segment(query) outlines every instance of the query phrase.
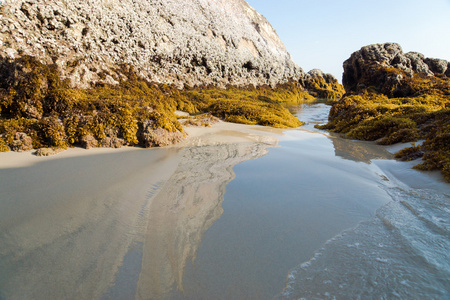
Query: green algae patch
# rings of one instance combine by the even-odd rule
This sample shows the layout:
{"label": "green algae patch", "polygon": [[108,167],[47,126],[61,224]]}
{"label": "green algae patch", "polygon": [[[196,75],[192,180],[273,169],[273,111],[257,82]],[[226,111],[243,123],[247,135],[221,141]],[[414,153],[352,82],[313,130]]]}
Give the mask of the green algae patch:
{"label": "green algae patch", "polygon": [[300,126],[302,123],[284,108],[281,103],[296,103],[313,97],[297,82],[290,82],[274,87],[265,86],[240,88],[232,87],[225,89],[214,87],[197,87],[180,90],[170,85],[151,82],[139,78],[130,66],[121,66],[121,73],[127,78],[116,78],[118,85],[97,84],[88,89],[72,88],[67,80],[61,79],[56,65],[44,65],[28,55],[14,60],[0,59],[0,151],[14,150],[18,151],[43,148],[52,148],[63,149],[77,145],[85,147],[120,147],[124,145],[160,145],[179,141],[185,134],[174,111],[179,110],[194,114],[208,113],[226,121],[247,124],[257,124],[282,128]]}
{"label": "green algae patch", "polygon": [[256,101],[228,99],[220,99],[210,106],[210,113],[226,121],[230,122],[248,124],[254,124],[279,128],[297,127],[303,124],[296,118],[296,117],[289,113],[285,108],[278,104],[261,103]]}

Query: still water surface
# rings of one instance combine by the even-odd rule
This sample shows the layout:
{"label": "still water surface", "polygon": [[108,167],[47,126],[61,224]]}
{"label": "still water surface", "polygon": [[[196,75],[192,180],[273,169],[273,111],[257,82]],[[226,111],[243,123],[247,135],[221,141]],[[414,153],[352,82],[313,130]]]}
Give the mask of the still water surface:
{"label": "still water surface", "polygon": [[0,169],[0,299],[343,299],[445,299],[449,297],[450,277],[450,208],[450,187],[436,176],[411,170],[411,164],[396,162],[386,148],[366,142],[346,140],[315,129],[314,125],[326,121],[329,107],[321,102],[290,107],[307,124],[299,130],[286,131],[278,146],[273,148],[257,143],[133,151],[107,155],[82,157],[41,163],[27,168]]}

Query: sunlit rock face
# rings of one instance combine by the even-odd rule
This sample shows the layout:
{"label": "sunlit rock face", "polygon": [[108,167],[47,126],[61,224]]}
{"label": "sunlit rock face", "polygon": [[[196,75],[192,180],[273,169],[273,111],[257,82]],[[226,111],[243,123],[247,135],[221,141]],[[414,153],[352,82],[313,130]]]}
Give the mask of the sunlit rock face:
{"label": "sunlit rock face", "polygon": [[257,84],[275,84],[291,79],[301,79],[305,74],[293,61],[274,29],[264,17],[242,0],[205,0],[187,1],[165,0],[78,0],[74,1],[56,0],[6,0],[1,3],[0,38],[0,55],[9,58],[15,58],[24,55],[37,56],[43,63],[57,63],[63,76],[69,79],[73,86],[86,87],[95,82],[115,83],[127,76],[128,71],[122,64],[132,66],[142,76],[153,81],[186,85],[214,84],[219,86]]}

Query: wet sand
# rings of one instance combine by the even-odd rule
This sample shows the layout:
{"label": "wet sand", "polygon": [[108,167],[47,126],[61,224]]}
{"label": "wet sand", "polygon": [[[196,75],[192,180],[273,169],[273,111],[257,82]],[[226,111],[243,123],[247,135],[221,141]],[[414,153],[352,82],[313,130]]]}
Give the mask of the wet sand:
{"label": "wet sand", "polygon": [[[284,298],[302,297],[304,278],[297,275],[336,235],[374,217],[377,210],[393,202],[390,188],[406,184],[414,184],[432,188],[440,187],[448,196],[448,185],[431,176],[410,169],[410,165],[392,161],[392,153],[373,143],[346,140],[313,129],[313,125],[327,116],[324,107],[306,107],[302,120],[309,120],[304,128],[284,131],[260,126],[248,126],[221,122],[209,128],[186,128],[190,137],[181,144],[159,149],[71,149],[52,157],[36,157],[28,153],[0,153],[0,299],[270,299],[277,295]],[[310,283],[324,296],[328,283],[322,280]],[[325,266],[333,267],[339,260],[331,250]],[[309,272],[322,274],[322,269],[313,267]]]}
{"label": "wet sand", "polygon": [[[275,146],[281,131],[221,122],[210,128],[187,128],[190,137],[181,144],[161,149],[71,149],[52,157],[36,157],[29,153],[1,153],[0,158],[0,299],[117,299],[119,291],[126,298],[148,299],[152,295],[161,295],[176,282],[180,287],[186,261],[194,257],[204,232],[222,213],[221,204],[226,184],[234,177],[233,166],[243,161],[267,154],[267,147]],[[132,276],[122,276],[128,267]]]}

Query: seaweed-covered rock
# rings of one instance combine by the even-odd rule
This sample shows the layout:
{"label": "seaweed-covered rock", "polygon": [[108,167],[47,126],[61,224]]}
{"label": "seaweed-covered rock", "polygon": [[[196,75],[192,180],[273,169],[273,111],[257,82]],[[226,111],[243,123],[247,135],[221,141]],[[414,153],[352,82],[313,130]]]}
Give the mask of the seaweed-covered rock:
{"label": "seaweed-covered rock", "polygon": [[318,69],[314,69],[309,71],[302,82],[302,83],[312,96],[319,98],[330,99],[336,99],[341,97],[345,92],[344,88],[333,75],[325,73]]}
{"label": "seaweed-covered rock", "polygon": [[99,144],[97,139],[91,134],[87,134],[86,136],[82,137],[81,142],[81,146],[85,148],[85,149],[89,149],[98,147]]}
{"label": "seaweed-covered rock", "polygon": [[119,130],[118,128],[108,127],[105,131],[105,136],[101,141],[99,145],[102,147],[113,148],[120,148],[125,145],[126,145],[126,140],[118,136],[119,134]]}
{"label": "seaweed-covered rock", "polygon": [[449,73],[447,71],[449,63],[445,60],[439,59],[425,58],[422,54],[415,52],[411,52],[404,54],[400,45],[395,43],[386,43],[384,44],[376,44],[363,47],[358,51],[354,52],[349,59],[344,62],[343,84],[347,92],[359,92],[371,88],[390,97],[409,96],[415,94],[415,89],[404,79],[412,77],[418,74],[425,76],[435,76],[448,77]]}
{"label": "seaweed-covered rock", "polygon": [[449,64],[446,60],[425,58],[421,53],[413,52],[404,54],[398,44],[387,43],[367,46],[352,54],[350,58],[344,62],[343,82],[347,92],[340,101],[336,102],[330,110],[329,123],[318,128],[344,133],[347,137],[364,140],[372,140],[384,145],[400,142],[413,142],[423,138],[423,144],[397,152],[396,157],[407,160],[411,160],[422,156],[422,162],[414,167],[423,170],[440,169],[446,181],[450,182],[450,80],[448,68]]}
{"label": "seaweed-covered rock", "polygon": [[0,135],[0,152],[6,152],[10,151],[10,149],[2,137],[2,135]]}
{"label": "seaweed-covered rock", "polygon": [[14,135],[14,139],[10,147],[12,151],[16,151],[20,152],[23,151],[27,151],[33,149],[32,140],[32,138],[25,133],[23,132],[18,132]]}
{"label": "seaweed-covered rock", "polygon": [[205,114],[186,119],[182,124],[182,125],[190,127],[210,127],[210,126],[219,122],[219,119],[208,113],[206,114]]}
{"label": "seaweed-covered rock", "polygon": [[39,148],[33,153],[37,156],[50,156],[55,155],[62,152],[66,150],[67,149],[59,148]]}

